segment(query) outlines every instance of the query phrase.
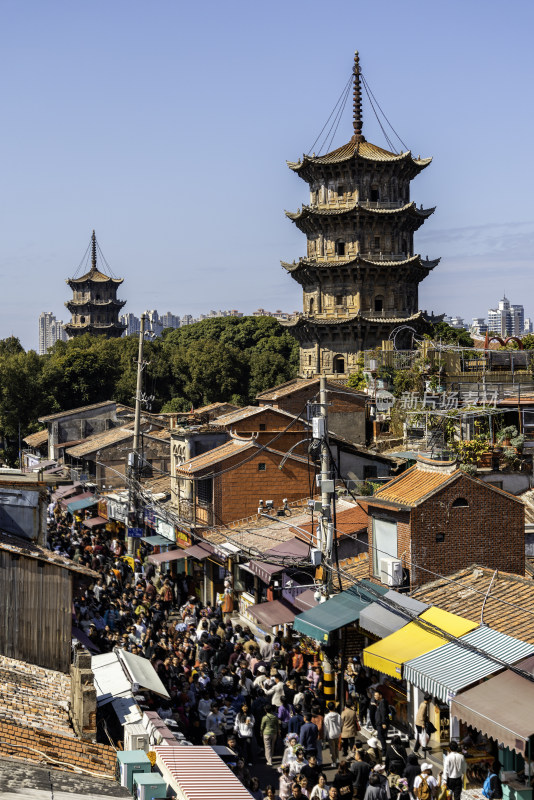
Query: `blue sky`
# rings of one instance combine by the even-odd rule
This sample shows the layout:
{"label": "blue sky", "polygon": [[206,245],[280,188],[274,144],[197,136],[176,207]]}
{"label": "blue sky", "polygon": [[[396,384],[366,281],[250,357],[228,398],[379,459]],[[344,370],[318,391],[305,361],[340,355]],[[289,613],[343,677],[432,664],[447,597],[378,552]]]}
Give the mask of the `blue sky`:
{"label": "blue sky", "polygon": [[[0,337],[17,334],[26,347],[37,346],[37,315],[47,309],[66,320],[67,277],[76,271],[93,228],[113,272],[125,278],[122,291],[127,310],[138,314],[145,308],[196,314],[214,308],[299,310],[301,293],[278,263],[305,254],[304,236],[284,217],[284,209],[295,210],[307,197],[305,184],[289,171],[284,161],[296,159],[313,144],[350,74],[354,49],[359,49],[363,72],[386,114],[415,155],[434,156],[433,164],[413,183],[413,199],[438,209],[416,237],[416,251],[443,261],[421,288],[421,308],[469,317],[483,315],[504,293],[534,317],[532,255],[534,247],[532,109],[534,4],[515,0],[505,5],[491,0],[367,3],[345,0],[322,3],[311,0],[183,3],[178,0],[94,0],[90,3],[55,0],[4,0],[0,5],[0,76],[3,118],[0,136],[3,158],[0,200],[2,302]],[[364,133],[368,140],[387,146],[368,106],[364,100]],[[348,106],[332,146],[338,146],[351,138],[351,118]]]}

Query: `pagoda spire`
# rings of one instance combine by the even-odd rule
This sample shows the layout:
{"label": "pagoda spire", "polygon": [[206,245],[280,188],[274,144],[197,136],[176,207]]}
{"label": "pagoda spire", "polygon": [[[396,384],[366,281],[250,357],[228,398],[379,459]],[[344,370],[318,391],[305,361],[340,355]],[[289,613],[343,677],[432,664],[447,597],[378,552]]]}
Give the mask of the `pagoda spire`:
{"label": "pagoda spire", "polygon": [[91,242],[92,262],[91,271],[97,271],[97,258],[96,243],[96,239],[95,230],[93,229],[92,233]]}
{"label": "pagoda spire", "polygon": [[361,75],[359,60],[359,55],[358,51],[355,51],[354,58],[353,77],[354,75],[353,90],[353,121],[354,135],[357,141],[362,142],[366,140],[362,133],[363,122],[362,117],[361,81],[360,77]]}

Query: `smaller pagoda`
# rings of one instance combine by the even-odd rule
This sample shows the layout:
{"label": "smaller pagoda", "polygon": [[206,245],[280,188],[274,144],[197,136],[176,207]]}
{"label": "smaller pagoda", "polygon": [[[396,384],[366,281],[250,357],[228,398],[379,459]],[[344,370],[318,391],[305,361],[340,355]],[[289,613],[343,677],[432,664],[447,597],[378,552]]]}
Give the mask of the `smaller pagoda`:
{"label": "smaller pagoda", "polygon": [[123,278],[115,278],[105,274],[97,266],[97,242],[94,229],[91,239],[91,269],[80,277],[69,278],[66,282],[73,291],[73,298],[64,304],[72,315],[71,322],[65,325],[65,329],[70,338],[88,333],[92,335],[101,335],[111,338],[119,338],[127,327],[119,321],[119,313],[126,301],[120,300],[116,297],[118,287],[123,283]]}

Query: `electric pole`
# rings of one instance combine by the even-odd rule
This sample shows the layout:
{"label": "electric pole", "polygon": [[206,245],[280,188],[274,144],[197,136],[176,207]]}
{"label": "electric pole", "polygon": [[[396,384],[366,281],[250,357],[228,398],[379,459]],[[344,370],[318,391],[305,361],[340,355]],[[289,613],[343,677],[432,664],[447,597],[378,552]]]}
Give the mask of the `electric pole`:
{"label": "electric pole", "polygon": [[[137,375],[135,405],[133,447],[128,459],[129,487],[129,503],[130,517],[135,524],[131,527],[137,527],[138,519],[137,498],[133,483],[138,478],[139,472],[139,449],[140,427],[142,392],[142,374],[144,366],[143,359],[144,338],[145,326],[145,314],[141,314],[140,322],[139,341],[137,367]],[[128,555],[134,555],[135,551],[135,542],[134,537],[128,536]]]}

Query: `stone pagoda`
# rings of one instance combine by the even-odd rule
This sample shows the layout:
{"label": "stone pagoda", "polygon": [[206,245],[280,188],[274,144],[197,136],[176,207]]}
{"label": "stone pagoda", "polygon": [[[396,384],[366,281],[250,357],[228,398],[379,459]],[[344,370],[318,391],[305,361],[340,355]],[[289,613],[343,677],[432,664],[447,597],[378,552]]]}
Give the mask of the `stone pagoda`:
{"label": "stone pagoda", "polygon": [[86,333],[93,335],[101,335],[111,338],[116,338],[122,335],[126,327],[119,319],[119,312],[124,305],[126,301],[118,300],[116,296],[118,287],[123,283],[123,279],[110,277],[97,268],[97,243],[94,229],[91,240],[91,269],[81,277],[75,278],[70,278],[66,281],[73,292],[73,298],[65,303],[72,316],[71,322],[63,326],[69,337],[79,336]]}
{"label": "stone pagoda", "polygon": [[416,329],[424,319],[418,308],[418,285],[440,261],[421,258],[414,250],[414,233],[435,210],[418,207],[410,198],[410,183],[433,159],[413,158],[411,151],[394,153],[367,142],[362,132],[361,76],[358,55],[356,51],[353,72],[353,136],[347,144],[322,156],[306,155],[296,163],[288,162],[288,166],[310,186],[310,203],[295,213],[285,213],[307,237],[307,255],[297,262],[281,264],[303,288],[303,316],[286,324],[300,343],[300,374],[307,377],[321,372],[331,376],[346,377],[357,369],[358,354],[381,345],[395,328],[405,324]]}

